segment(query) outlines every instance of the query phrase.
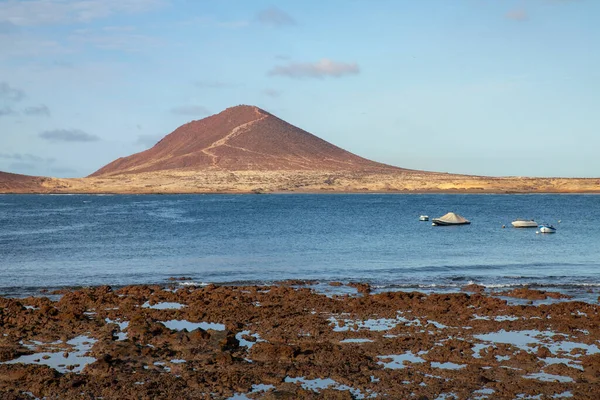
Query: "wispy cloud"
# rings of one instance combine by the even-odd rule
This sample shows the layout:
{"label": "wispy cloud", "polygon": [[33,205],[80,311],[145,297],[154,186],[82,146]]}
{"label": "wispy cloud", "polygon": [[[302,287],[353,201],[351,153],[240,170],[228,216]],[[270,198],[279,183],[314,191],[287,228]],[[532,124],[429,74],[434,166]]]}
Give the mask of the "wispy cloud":
{"label": "wispy cloud", "polygon": [[250,21],[246,20],[223,20],[210,16],[197,16],[181,22],[180,24],[184,26],[206,27],[209,28],[236,29],[241,29],[250,26]]}
{"label": "wispy cloud", "polygon": [[282,76],[299,79],[300,78],[310,78],[339,77],[347,75],[352,75],[360,73],[360,69],[357,63],[351,63],[337,62],[327,59],[323,59],[314,63],[291,63],[284,65],[274,67],[268,74],[271,76]]}
{"label": "wispy cloud", "polygon": [[527,12],[523,9],[517,9],[507,12],[505,15],[506,18],[511,20],[518,21],[525,21],[529,19],[529,16]]}
{"label": "wispy cloud", "polygon": [[10,107],[6,106],[4,107],[0,107],[0,117],[4,116],[13,115],[17,113],[17,112]]}
{"label": "wispy cloud", "polygon": [[13,154],[0,153],[0,162],[5,159],[8,163],[4,168],[12,172],[35,175],[45,175],[43,176],[58,174],[71,174],[77,172],[71,168],[59,165],[57,165],[57,160],[54,158],[46,158],[30,154],[13,153]]}
{"label": "wispy cloud", "polygon": [[264,89],[262,93],[267,96],[271,97],[276,98],[281,96],[282,92],[274,89]]}
{"label": "wispy cloud", "polygon": [[144,147],[149,148],[153,146],[159,142],[163,137],[162,135],[139,135],[136,140],[134,144],[139,146],[143,146]]}
{"label": "wispy cloud", "polygon": [[3,100],[11,102],[17,102],[23,100],[26,96],[24,91],[20,89],[11,86],[6,82],[0,82],[0,100]]}
{"label": "wispy cloud", "polygon": [[154,37],[137,33],[134,31],[127,29],[120,30],[115,27],[109,27],[109,29],[105,28],[96,30],[88,29],[80,29],[75,31],[69,36],[69,40],[74,44],[79,45],[88,45],[103,50],[130,52],[138,52],[148,48],[155,48],[162,45],[163,41]]}
{"label": "wispy cloud", "polygon": [[57,167],[55,168],[51,168],[50,171],[51,173],[60,174],[72,174],[76,172],[77,172],[77,170],[73,168],[67,167]]}
{"label": "wispy cloud", "polygon": [[78,129],[58,129],[56,130],[50,130],[42,132],[39,135],[40,138],[53,142],[93,142],[101,140],[98,136],[90,134]]}
{"label": "wispy cloud", "polygon": [[8,168],[12,171],[27,172],[41,168],[39,167],[46,168],[52,165],[56,162],[56,158],[46,158],[34,155],[27,153],[0,153],[0,160],[5,160],[9,162]]}
{"label": "wispy cloud", "polygon": [[0,20],[0,35],[10,35],[17,31],[17,28],[12,22],[4,20]]}
{"label": "wispy cloud", "polygon": [[210,114],[210,111],[206,107],[198,105],[186,105],[184,106],[180,106],[172,108],[171,111],[173,114],[191,116],[205,116]]}
{"label": "wispy cloud", "polygon": [[66,23],[87,22],[119,14],[133,14],[146,12],[157,8],[167,3],[167,0],[47,0],[33,0],[21,1],[9,0],[0,2],[0,13],[4,20],[18,26],[33,26],[59,24]]}
{"label": "wispy cloud", "polygon": [[239,86],[237,84],[233,83],[229,83],[221,81],[195,81],[194,85],[199,88],[208,88],[212,89],[221,88],[227,88]]}
{"label": "wispy cloud", "polygon": [[46,158],[34,155],[27,153],[0,153],[0,159],[13,160],[22,162],[47,163],[53,163],[57,160],[54,158]]}
{"label": "wispy cloud", "polygon": [[51,55],[53,56],[62,55],[72,52],[61,43],[53,39],[49,39],[47,36],[31,34],[16,34],[14,35],[0,35],[0,60],[5,59],[14,60],[14,58],[38,58],[45,55]]}
{"label": "wispy cloud", "polygon": [[274,6],[265,9],[260,11],[257,15],[257,19],[261,24],[276,27],[281,27],[295,25],[296,23],[295,19],[287,13],[280,9]]}
{"label": "wispy cloud", "polygon": [[28,107],[24,109],[24,114],[30,116],[50,116],[50,112],[49,108],[45,105],[41,105],[37,106],[34,106]]}

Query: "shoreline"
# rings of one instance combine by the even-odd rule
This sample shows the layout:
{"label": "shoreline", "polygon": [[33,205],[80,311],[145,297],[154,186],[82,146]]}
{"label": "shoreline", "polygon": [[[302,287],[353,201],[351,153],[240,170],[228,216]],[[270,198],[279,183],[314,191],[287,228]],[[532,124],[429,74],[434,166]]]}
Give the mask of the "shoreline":
{"label": "shoreline", "polygon": [[488,294],[478,285],[466,285],[460,293],[374,292],[368,284],[329,282],[328,286],[348,288],[352,292],[328,295],[311,290],[308,281],[291,280],[270,286],[185,286],[176,279],[166,285],[134,285],[114,289],[106,286],[60,291],[61,298],[55,302],[46,297],[0,298],[0,377],[0,393],[6,398],[42,397],[81,398],[81,393],[89,397],[210,398],[228,399],[263,398],[366,398],[370,396],[401,398],[512,398],[539,395],[594,399],[600,382],[600,305],[562,298],[550,304],[539,304],[540,299],[562,297],[556,293],[520,288],[506,294],[531,304],[515,304]]}
{"label": "shoreline", "polygon": [[492,177],[413,171],[404,171],[393,173],[384,173],[373,171],[342,172],[338,171],[236,171],[214,170],[193,171],[189,170],[170,170],[157,173],[144,173],[78,178],[51,178],[20,176],[11,176],[3,179],[0,172],[0,192],[7,193],[128,194],[229,194],[238,193],[242,194],[285,193],[481,193],[489,194],[548,193],[600,193],[600,178],[514,177]]}
{"label": "shoreline", "polygon": [[437,195],[452,194],[475,195],[600,195],[600,186],[598,190],[578,191],[524,191],[520,192],[516,191],[497,191],[463,190],[456,189],[444,190],[419,190],[377,191],[335,191],[331,190],[297,191],[276,191],[262,192],[258,193],[254,191],[209,191],[153,192],[126,191],[86,192],[65,192],[61,191],[51,192],[0,192],[0,195],[98,195],[175,195],[318,195],[329,194],[333,195],[356,194],[368,194],[413,195],[433,194]]}
{"label": "shoreline", "polygon": [[[489,283],[469,281],[452,284],[447,282],[411,284],[405,283],[380,283],[372,281],[353,280],[333,281],[316,278],[301,279],[295,278],[272,281],[259,280],[247,281],[212,281],[206,282],[189,277],[181,278],[172,278],[143,282],[114,283],[82,285],[72,284],[56,286],[10,287],[0,288],[0,298],[16,299],[49,297],[55,302],[64,293],[93,289],[108,286],[115,290],[131,287],[149,286],[167,288],[171,290],[190,288],[202,288],[208,286],[228,288],[251,287],[258,286],[267,288],[283,286],[310,290],[320,295],[333,296],[356,295],[359,287],[368,288],[368,293],[377,294],[401,292],[406,293],[416,292],[426,295],[464,294],[477,293],[504,300],[513,305],[522,305],[528,303],[536,305],[568,301],[574,301],[591,304],[600,303],[600,282],[542,283],[531,282],[515,283]],[[547,293],[546,298],[540,297],[538,293]],[[515,297],[510,293],[521,293]],[[534,294],[528,298],[527,293]]]}

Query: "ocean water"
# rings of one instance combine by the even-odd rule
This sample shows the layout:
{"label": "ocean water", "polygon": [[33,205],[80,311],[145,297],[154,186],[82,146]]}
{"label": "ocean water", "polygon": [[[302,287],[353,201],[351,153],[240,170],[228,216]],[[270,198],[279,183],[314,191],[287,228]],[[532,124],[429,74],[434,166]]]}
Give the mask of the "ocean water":
{"label": "ocean water", "polygon": [[[582,293],[596,292],[600,286],[600,195],[468,195],[446,194],[282,194],[271,195],[0,195],[0,295],[17,296],[38,293],[40,289],[97,285],[117,285],[166,282],[169,277],[188,277],[195,283],[267,283],[288,279],[313,279],[321,281],[355,281],[368,282],[381,288],[451,290],[472,282],[492,287],[511,287],[523,285]],[[449,211],[457,212],[473,222],[470,226],[439,227],[417,220],[422,213],[436,218]],[[558,229],[557,234],[536,234],[536,229],[513,229],[509,222],[520,217],[554,224]]]}

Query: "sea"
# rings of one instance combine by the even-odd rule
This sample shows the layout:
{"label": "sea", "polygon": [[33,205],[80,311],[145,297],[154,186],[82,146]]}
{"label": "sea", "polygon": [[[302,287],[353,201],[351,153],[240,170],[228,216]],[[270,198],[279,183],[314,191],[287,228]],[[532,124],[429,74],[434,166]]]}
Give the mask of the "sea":
{"label": "sea", "polygon": [[[457,291],[469,283],[481,284],[495,291],[525,286],[568,293],[583,301],[596,301],[600,287],[600,196],[565,194],[498,195],[486,194],[295,194],[220,195],[0,195],[0,295],[15,297],[38,295],[45,290],[102,285],[167,284],[174,277],[179,285],[234,284],[267,284],[287,280],[314,280],[314,284],[326,289],[330,281],[370,283],[376,290],[415,290],[429,292]],[[419,221],[420,214],[439,217],[452,210],[471,221],[471,225],[442,227]],[[517,218],[534,219],[538,222],[553,224],[558,230],[553,234],[540,234],[537,229],[514,229],[510,222]]]}

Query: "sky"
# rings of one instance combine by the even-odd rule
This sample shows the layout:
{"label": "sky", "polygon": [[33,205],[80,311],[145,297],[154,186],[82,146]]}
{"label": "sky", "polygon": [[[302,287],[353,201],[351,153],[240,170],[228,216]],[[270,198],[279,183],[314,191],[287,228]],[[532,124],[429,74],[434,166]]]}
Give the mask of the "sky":
{"label": "sky", "polygon": [[217,0],[0,0],[0,170],[22,174],[65,177],[85,176],[117,158],[145,150],[179,126],[243,103],[257,106],[344,149],[373,160],[407,168],[443,172],[498,176],[600,177],[600,115],[600,1],[594,0]]}

